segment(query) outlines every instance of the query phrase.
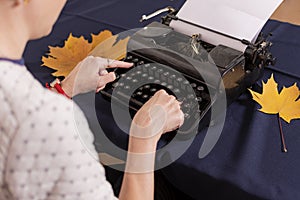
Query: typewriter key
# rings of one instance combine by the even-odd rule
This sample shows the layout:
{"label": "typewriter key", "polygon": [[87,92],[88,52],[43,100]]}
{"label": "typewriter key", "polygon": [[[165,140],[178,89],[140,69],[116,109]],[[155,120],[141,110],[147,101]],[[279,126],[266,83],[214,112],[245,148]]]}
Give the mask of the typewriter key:
{"label": "typewriter key", "polygon": [[119,76],[124,77],[126,76],[126,74],[122,74]]}
{"label": "typewriter key", "polygon": [[146,99],[150,96],[147,95],[143,95],[142,98]]}
{"label": "typewriter key", "polygon": [[197,84],[195,83],[191,83],[191,85],[193,88],[197,87]]}
{"label": "typewriter key", "polygon": [[175,88],[173,92],[176,93],[180,93],[180,91],[177,87],[176,90]]}
{"label": "typewriter key", "polygon": [[150,89],[150,85],[146,85],[145,84],[144,89]]}
{"label": "typewriter key", "polygon": [[132,81],[133,83],[137,83],[139,81],[137,79],[133,79]]}
{"label": "typewriter key", "polygon": [[136,94],[136,95],[141,96],[143,93],[140,91],[139,90]]}
{"label": "typewriter key", "polygon": [[139,70],[135,73],[138,75],[142,73],[143,72]]}
{"label": "typewriter key", "polygon": [[135,58],[131,61],[135,63],[139,62],[139,59],[138,58]]}
{"label": "typewriter key", "polygon": [[132,78],[133,77],[129,76],[125,78],[128,80],[132,80]]}
{"label": "typewriter key", "polygon": [[199,102],[203,101],[202,100],[202,98],[200,97],[196,97],[195,100]]}
{"label": "typewriter key", "polygon": [[154,80],[154,77],[151,76],[147,78],[150,80]]}
{"label": "typewriter key", "polygon": [[165,76],[169,76],[169,72],[166,72],[162,74]]}
{"label": "typewriter key", "polygon": [[173,89],[173,85],[168,85],[167,88],[171,90]]}
{"label": "typewriter key", "polygon": [[161,85],[163,86],[167,86],[167,83],[166,82],[162,82]]}
{"label": "typewriter key", "polygon": [[171,79],[175,79],[176,77],[176,75],[174,74],[170,76]]}
{"label": "typewriter key", "polygon": [[152,88],[151,87],[150,92],[154,93],[158,90],[156,88]]}
{"label": "typewriter key", "polygon": [[141,77],[147,77],[149,75],[145,73],[141,75],[143,76]]}
{"label": "typewriter key", "polygon": [[128,89],[132,88],[130,86],[126,85],[124,88],[128,90]]}
{"label": "typewriter key", "polygon": [[126,60],[130,60],[134,57],[131,56],[127,56]]}
{"label": "typewriter key", "polygon": [[140,61],[139,63],[138,61],[138,65],[143,65],[144,63],[144,61]]}
{"label": "typewriter key", "polygon": [[188,119],[189,117],[190,119],[190,115],[188,113],[184,113],[184,118]]}
{"label": "typewriter key", "polygon": [[186,97],[189,99],[190,99],[194,98],[194,95],[192,94],[190,94]]}
{"label": "typewriter key", "polygon": [[179,82],[183,81],[183,78],[179,77],[181,78],[177,78],[178,83]]}
{"label": "typewriter key", "polygon": [[156,79],[154,82],[154,83],[159,84],[160,82],[160,80]]}
{"label": "typewriter key", "polygon": [[198,86],[197,89],[199,91],[204,91],[204,87],[202,86]]}
{"label": "typewriter key", "polygon": [[122,82],[117,85],[122,87],[123,85],[124,87],[124,82],[123,84]]}

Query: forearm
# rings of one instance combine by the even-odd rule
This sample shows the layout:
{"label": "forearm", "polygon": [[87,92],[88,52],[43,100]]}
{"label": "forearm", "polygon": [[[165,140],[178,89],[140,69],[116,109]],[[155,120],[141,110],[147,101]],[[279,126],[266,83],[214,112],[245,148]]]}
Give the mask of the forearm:
{"label": "forearm", "polygon": [[125,174],[123,180],[121,191],[118,199],[125,200],[141,200],[139,199],[148,200],[154,200],[154,173],[155,157],[155,153],[157,141],[156,139],[139,139],[131,137],[129,141],[128,153]]}

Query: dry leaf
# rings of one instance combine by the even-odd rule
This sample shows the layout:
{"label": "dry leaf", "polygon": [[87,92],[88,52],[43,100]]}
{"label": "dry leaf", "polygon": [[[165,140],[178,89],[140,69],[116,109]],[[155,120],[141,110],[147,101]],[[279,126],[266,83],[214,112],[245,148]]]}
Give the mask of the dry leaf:
{"label": "dry leaf", "polygon": [[61,76],[67,76],[80,61],[87,57],[92,48],[92,44],[91,44],[82,36],[78,38],[74,37],[71,33],[70,35],[65,43],[64,47],[49,47],[50,51],[50,53],[48,53],[48,57],[42,57],[43,65],[53,69],[58,71],[55,72],[51,74],[56,77]]}
{"label": "dry leaf", "polygon": [[129,37],[128,37],[117,42],[116,43],[118,35],[116,35],[109,38],[97,45],[89,55],[101,57],[108,58],[116,60],[120,60],[124,58],[125,58],[127,50],[127,46],[129,39]]}
{"label": "dry leaf", "polygon": [[97,35],[92,34],[92,49],[93,49],[102,42],[113,36],[111,31],[105,30],[101,32]]}
{"label": "dry leaf", "polygon": [[126,50],[129,37],[126,38],[117,42],[117,35],[113,36],[111,32],[107,30],[105,30],[96,35],[92,34],[92,41],[90,44],[82,35],[79,39],[70,34],[70,35],[65,43],[64,47],[49,47],[49,52],[46,57],[42,57],[43,65],[41,66],[46,66],[57,71],[51,74],[56,77],[61,76],[66,77],[77,65],[81,61],[89,55],[100,57],[113,59],[118,60],[125,58],[126,54]]}
{"label": "dry leaf", "polygon": [[277,89],[278,84],[276,83],[272,74],[270,79],[265,84],[263,81],[263,90],[262,95],[249,89],[251,93],[254,100],[261,105],[260,111],[269,114],[279,114],[279,116],[287,122],[290,123],[291,120],[300,118],[300,102],[299,97],[300,93],[296,83],[292,86],[288,87],[289,88],[284,87],[279,94]]}

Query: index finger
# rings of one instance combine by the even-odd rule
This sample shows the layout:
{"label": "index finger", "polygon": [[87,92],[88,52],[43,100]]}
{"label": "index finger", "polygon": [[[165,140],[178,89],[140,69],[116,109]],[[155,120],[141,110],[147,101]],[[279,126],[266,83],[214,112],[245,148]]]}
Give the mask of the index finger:
{"label": "index finger", "polygon": [[129,68],[133,66],[133,63],[126,62],[122,61],[114,60],[110,60],[109,62],[109,66],[108,64],[107,68]]}

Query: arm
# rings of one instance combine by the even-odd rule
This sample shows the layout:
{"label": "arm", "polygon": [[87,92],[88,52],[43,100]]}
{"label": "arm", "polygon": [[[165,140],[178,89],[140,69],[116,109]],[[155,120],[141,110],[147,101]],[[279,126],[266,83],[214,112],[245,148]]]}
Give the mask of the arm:
{"label": "arm", "polygon": [[180,108],[180,104],[174,97],[169,95],[164,91],[161,90],[154,95],[141,109],[134,118],[131,126],[128,150],[127,158],[126,169],[119,198],[122,200],[128,199],[133,200],[139,200],[141,199],[150,200],[154,199],[154,177],[155,153],[158,141],[163,133],[168,132],[177,128],[183,124],[183,114]]}

